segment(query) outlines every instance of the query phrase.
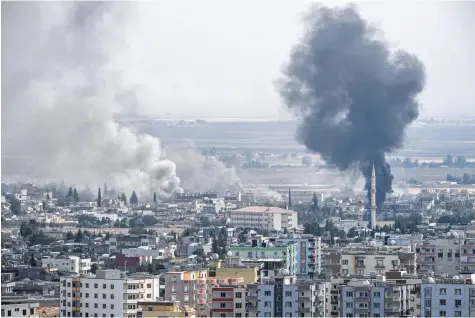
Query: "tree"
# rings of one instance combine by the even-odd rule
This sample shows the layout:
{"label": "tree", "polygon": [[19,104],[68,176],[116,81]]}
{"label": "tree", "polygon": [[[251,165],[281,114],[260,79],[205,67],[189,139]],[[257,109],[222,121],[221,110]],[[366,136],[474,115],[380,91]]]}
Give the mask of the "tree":
{"label": "tree", "polygon": [[78,229],[77,233],[76,234],[74,239],[76,243],[82,242],[82,241],[84,237],[83,236],[83,232],[82,234],[81,229]]}
{"label": "tree", "polygon": [[136,191],[133,191],[129,201],[131,205],[137,205],[138,203],[138,198],[136,193],[134,192]]}
{"label": "tree", "polygon": [[358,236],[358,232],[356,228],[357,227],[353,227],[349,229],[347,236],[349,238],[353,238],[357,236]]}
{"label": "tree", "polygon": [[283,234],[287,234],[288,232],[287,228],[284,228],[283,233]]}
{"label": "tree", "polygon": [[73,194],[74,202],[76,202],[76,203],[80,201],[78,192],[76,188],[73,189]]}
{"label": "tree", "polygon": [[91,266],[91,271],[94,275],[98,269],[98,265],[95,263],[94,262]]}
{"label": "tree", "polygon": [[241,231],[238,236],[238,242],[241,243],[245,243],[246,241],[246,233],[245,235],[244,231]]}
{"label": "tree", "polygon": [[73,240],[74,238],[74,234],[70,231],[69,230],[66,234],[66,240]]}
{"label": "tree", "polygon": [[156,203],[157,201],[157,197],[156,192],[154,192],[153,197],[153,202]]}
{"label": "tree", "polygon": [[98,190],[97,202],[97,206],[100,207],[101,207],[102,202],[101,189],[100,187]]}
{"label": "tree", "polygon": [[150,215],[146,215],[142,217],[142,222],[147,226],[155,225],[157,223],[157,219],[154,216]]}
{"label": "tree", "polygon": [[71,187],[69,187],[66,197],[67,199],[72,200],[73,198],[73,188]]}
{"label": "tree", "polygon": [[204,257],[202,256],[205,256],[204,249],[202,247],[199,247],[191,254],[195,255]]}
{"label": "tree", "polygon": [[125,194],[126,193],[122,193],[120,197],[121,200],[126,206],[127,202],[127,198]]}
{"label": "tree", "polygon": [[9,200],[10,206],[10,212],[15,215],[20,215],[21,213],[21,203],[17,198],[13,197]]}
{"label": "tree", "polygon": [[31,267],[35,267],[37,266],[37,262],[34,256],[34,254],[31,255],[30,263]]}
{"label": "tree", "polygon": [[212,241],[211,252],[213,253],[217,253],[218,255],[220,251],[218,242],[215,236]]}
{"label": "tree", "polygon": [[26,222],[22,222],[20,228],[20,235],[24,238],[26,238],[33,234],[33,228]]}

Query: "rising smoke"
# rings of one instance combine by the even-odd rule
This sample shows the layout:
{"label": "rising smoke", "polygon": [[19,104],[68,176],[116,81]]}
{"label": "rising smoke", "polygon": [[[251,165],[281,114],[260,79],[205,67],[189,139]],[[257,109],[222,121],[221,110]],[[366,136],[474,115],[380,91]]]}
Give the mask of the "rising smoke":
{"label": "rising smoke", "polygon": [[376,203],[378,207],[385,200],[386,194],[392,191],[392,176],[389,165],[385,161],[385,154],[402,146],[406,127],[419,116],[419,105],[415,97],[424,89],[425,71],[423,63],[415,56],[401,50],[391,51],[387,43],[378,37],[379,31],[362,18],[354,6],[348,6],[341,8],[329,8],[316,5],[310,11],[306,19],[306,32],[300,43],[294,47],[289,64],[285,70],[283,78],[278,82],[279,91],[287,106],[297,112],[303,118],[298,133],[298,139],[309,149],[320,154],[327,162],[335,164],[340,170],[346,170],[357,163],[366,179],[366,189],[369,189],[371,168],[374,162],[376,173]]}
{"label": "rising smoke", "polygon": [[[127,41],[123,38],[130,24],[138,19],[134,2],[6,2],[2,5],[2,178],[12,174],[37,179],[42,177],[54,180],[62,180],[77,185],[89,185],[97,189],[105,181],[119,191],[147,194],[156,192],[162,197],[167,197],[181,189],[175,163],[165,157],[159,140],[147,134],[142,134],[127,126],[119,126],[114,119],[119,115],[135,110],[138,102],[151,104],[150,100],[136,99],[137,84],[129,81],[129,74],[135,74],[122,54],[127,51]],[[190,164],[193,170],[194,163],[183,161],[184,165]]]}

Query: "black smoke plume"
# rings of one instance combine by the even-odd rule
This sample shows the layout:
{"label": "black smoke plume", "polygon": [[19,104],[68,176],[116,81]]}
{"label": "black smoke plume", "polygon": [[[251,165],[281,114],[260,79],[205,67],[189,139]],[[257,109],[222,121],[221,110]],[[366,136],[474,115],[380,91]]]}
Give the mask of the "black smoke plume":
{"label": "black smoke plume", "polygon": [[419,105],[416,97],[424,89],[425,69],[423,64],[416,56],[400,50],[392,51],[384,40],[379,37],[380,33],[376,28],[361,17],[355,6],[329,8],[316,5],[310,11],[306,19],[306,32],[300,42],[294,48],[283,77],[278,83],[279,92],[288,107],[296,111],[303,119],[298,131],[298,140],[310,150],[320,154],[328,162],[334,164],[341,170],[345,170],[357,163],[366,179],[366,189],[369,189],[372,164],[375,163],[376,179],[376,203],[378,207],[384,201],[387,193],[392,191],[392,176],[389,165],[385,160],[385,154],[402,146],[406,127],[419,116]]}

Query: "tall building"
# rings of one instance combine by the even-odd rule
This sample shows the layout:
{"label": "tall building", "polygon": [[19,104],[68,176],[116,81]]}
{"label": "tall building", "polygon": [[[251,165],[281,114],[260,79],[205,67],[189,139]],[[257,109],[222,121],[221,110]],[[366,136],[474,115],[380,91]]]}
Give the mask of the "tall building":
{"label": "tall building", "polygon": [[347,285],[340,286],[340,308],[339,317],[398,317],[410,315],[410,291],[409,286],[402,284],[396,284],[392,282],[386,282],[385,277],[380,275],[373,283],[366,279],[350,281]]}
{"label": "tall building", "polygon": [[133,318],[137,317],[138,301],[152,301],[159,297],[159,277],[146,274],[139,274],[128,276],[118,270],[98,270],[95,276],[81,276],[77,275],[62,277],[60,281],[60,313],[61,317],[106,317],[110,318],[119,317],[124,317]]}
{"label": "tall building", "polygon": [[285,229],[289,229],[296,228],[298,225],[297,212],[291,210],[275,207],[249,206],[240,209],[229,211],[228,216],[230,218],[232,225],[236,228],[252,228],[269,231],[282,231]]}
{"label": "tall building", "polygon": [[208,285],[208,270],[196,270],[194,271],[180,271],[168,272],[164,274],[165,278],[165,295],[164,299],[168,301],[177,302],[182,306],[189,306],[196,309],[196,314],[198,317],[205,316],[209,316],[210,311],[209,304],[209,295],[210,291]]}
{"label": "tall building", "polygon": [[317,276],[321,273],[321,261],[322,253],[321,238],[310,235],[289,233],[289,234],[279,237],[269,239],[270,242],[276,244],[289,244],[297,243],[296,260],[296,274],[298,278],[313,278]]}
{"label": "tall building", "polygon": [[371,177],[370,190],[370,225],[372,230],[375,230],[376,226],[376,177],[374,164],[373,162],[372,169]]}
{"label": "tall building", "polygon": [[247,264],[251,265],[260,264],[261,268],[260,273],[260,281],[263,282],[279,275],[280,271],[283,269],[288,271],[290,275],[296,275],[296,265],[297,243],[285,243],[281,244],[263,243],[259,246],[246,245],[232,246],[227,246],[228,253],[228,257],[226,261],[230,266],[236,265]]}
{"label": "tall building", "polygon": [[247,289],[245,285],[220,285],[212,287],[211,301],[212,305],[211,312],[211,317],[246,317],[246,293]]}
{"label": "tall building", "polygon": [[422,317],[475,317],[475,285],[466,281],[456,275],[453,279],[436,279],[429,277],[426,282],[423,282],[420,287],[421,310],[420,315]]}

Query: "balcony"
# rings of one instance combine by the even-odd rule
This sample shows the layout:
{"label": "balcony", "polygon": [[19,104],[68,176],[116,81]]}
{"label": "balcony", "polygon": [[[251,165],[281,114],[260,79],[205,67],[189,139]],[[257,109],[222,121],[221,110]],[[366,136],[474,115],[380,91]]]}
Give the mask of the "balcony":
{"label": "balcony", "polygon": [[356,307],[355,309],[354,307],[354,311],[357,313],[368,313],[369,311],[369,307],[364,308],[360,308]]}
{"label": "balcony", "polygon": [[196,292],[201,295],[206,294],[206,291],[204,289],[200,289]]}
{"label": "balcony", "polygon": [[80,287],[73,287],[72,290],[72,292],[80,292]]}

